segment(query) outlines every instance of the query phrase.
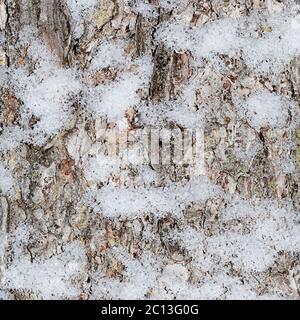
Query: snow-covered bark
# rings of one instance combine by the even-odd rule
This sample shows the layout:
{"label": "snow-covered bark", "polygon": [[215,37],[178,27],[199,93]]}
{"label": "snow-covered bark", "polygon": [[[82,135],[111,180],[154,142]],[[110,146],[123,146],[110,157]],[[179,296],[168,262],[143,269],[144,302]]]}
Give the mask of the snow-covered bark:
{"label": "snow-covered bark", "polygon": [[[300,7],[297,1],[221,0],[205,1],[189,0],[0,0],[0,299],[139,299],[148,298],[165,299],[299,299],[300,281],[300,228],[299,221],[300,199],[300,107]],[[204,138],[204,171],[200,162],[174,161],[182,140],[168,140],[169,134],[182,137],[187,131],[202,133]],[[157,132],[161,135],[155,150],[152,141],[146,153],[151,154],[149,162],[140,162],[140,145],[134,143],[147,132]],[[112,153],[118,132],[117,154]],[[193,137],[189,139],[194,150],[197,141]],[[154,161],[159,155],[165,160]],[[165,161],[169,155],[173,162]]]}

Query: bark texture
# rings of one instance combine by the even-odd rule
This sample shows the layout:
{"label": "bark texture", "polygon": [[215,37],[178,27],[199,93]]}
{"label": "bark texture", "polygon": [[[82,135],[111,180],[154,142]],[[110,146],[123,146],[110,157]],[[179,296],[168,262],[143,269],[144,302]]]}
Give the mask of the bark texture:
{"label": "bark texture", "polygon": [[[206,174],[210,184],[221,190],[203,200],[189,202],[180,207],[181,217],[167,209],[163,215],[156,215],[148,209],[136,216],[111,217],[101,213],[101,205],[93,207],[85,200],[87,191],[92,183],[85,175],[85,159],[103,144],[98,135],[99,127],[109,130],[112,125],[104,116],[93,117],[87,112],[79,89],[73,100],[68,120],[59,131],[52,134],[40,145],[28,140],[0,153],[0,159],[15,179],[15,194],[0,193],[0,228],[2,243],[0,254],[0,268],[1,297],[11,299],[44,299],[61,297],[65,299],[136,298],[199,298],[204,291],[204,298],[253,298],[262,297],[299,298],[300,283],[299,236],[295,241],[295,249],[271,249],[275,257],[267,268],[250,269],[251,262],[236,263],[234,254],[218,259],[226,250],[226,245],[219,247],[220,253],[208,245],[210,239],[235,232],[246,237],[250,234],[257,218],[249,216],[224,218],[222,214],[237,201],[245,201],[250,207],[259,200],[268,212],[270,203],[276,204],[276,210],[288,206],[287,215],[296,212],[294,222],[299,224],[300,197],[299,178],[299,130],[292,126],[293,114],[280,129],[267,127],[255,128],[240,115],[235,102],[239,97],[247,97],[259,89],[285,96],[296,104],[299,112],[299,58],[295,56],[279,74],[259,75],[248,67],[240,54],[218,54],[214,61],[204,58],[201,64],[195,64],[195,55],[189,50],[170,49],[165,42],[156,40],[158,30],[165,24],[182,19],[191,27],[197,28],[220,19],[238,16],[247,17],[255,12],[268,13],[269,1],[248,0],[236,1],[201,1],[191,0],[170,8],[155,0],[145,1],[155,10],[155,14],[142,14],[131,5],[120,0],[103,0],[80,19],[81,30],[77,33],[78,23],[68,3],[62,0],[0,0],[0,69],[11,70],[21,68],[29,75],[35,72],[40,62],[29,53],[31,44],[22,42],[23,35],[32,31],[37,39],[54,55],[59,70],[76,70],[82,79],[82,86],[100,87],[114,82],[123,71],[135,74],[135,60],[151,56],[152,66],[149,84],[139,91],[141,103],[152,110],[161,104],[181,101],[185,86],[195,82],[195,100],[192,107],[196,115],[204,108]],[[59,291],[43,292],[52,271],[50,267],[41,276],[46,282],[33,280],[31,288],[21,279],[16,283],[9,279],[21,277],[15,264],[18,259],[29,271],[23,276],[28,278],[36,269],[30,266],[42,265],[45,271],[51,263],[61,264],[68,270],[70,261],[79,259],[80,270],[69,276],[58,270],[54,277],[68,284]],[[24,100],[14,92],[14,88],[0,83],[0,125],[3,132],[22,124],[20,114],[24,108]],[[126,41],[126,55],[129,60],[123,65],[101,68],[91,72],[90,65],[101,43],[108,39]],[[149,166],[149,170],[156,176],[155,188],[163,188],[175,184],[188,184],[191,178],[185,166]],[[136,104],[125,110],[123,119],[129,129],[145,127],[143,111]],[[145,186],[139,182],[140,172],[127,165],[123,170],[122,184],[125,189],[129,185],[138,190]],[[186,230],[200,234],[198,246],[184,243],[174,234],[181,234]],[[256,146],[258,151],[247,160],[236,157],[236,150],[248,150],[249,146]],[[104,186],[116,185],[119,178],[117,174],[97,185],[98,191]],[[166,128],[184,129],[183,125],[174,120],[164,120]],[[296,169],[288,171],[282,169],[282,161],[287,158],[291,159]],[[29,125],[35,126],[39,119],[32,116],[29,120]],[[144,277],[148,286],[137,290]],[[218,63],[225,65],[224,69],[213,68]],[[80,249],[72,250],[74,242]],[[245,250],[251,246],[246,240]],[[75,287],[71,292],[68,286]]]}

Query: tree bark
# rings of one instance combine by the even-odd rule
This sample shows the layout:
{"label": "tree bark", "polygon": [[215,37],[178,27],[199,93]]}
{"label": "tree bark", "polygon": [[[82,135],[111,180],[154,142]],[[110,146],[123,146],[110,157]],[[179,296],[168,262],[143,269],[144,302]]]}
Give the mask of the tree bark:
{"label": "tree bark", "polygon": [[[146,279],[152,267],[141,259],[147,250],[150,256],[158,257],[164,267],[156,277],[156,283],[145,291],[144,298],[176,297],[176,293],[168,295],[164,290],[164,276],[169,268],[188,286],[204,282],[218,271],[195,266],[194,262],[199,252],[193,253],[169,236],[175,232],[189,228],[203,233],[203,242],[199,248],[203,261],[214,256],[205,245],[207,239],[235,229],[242,235],[247,235],[252,222],[234,219],[223,223],[222,214],[234,201],[235,197],[240,197],[251,203],[256,199],[289,202],[293,211],[300,212],[299,163],[293,173],[284,173],[279,165],[269,159],[280,159],[282,154],[292,154],[293,159],[299,158],[299,147],[293,149],[285,142],[290,138],[296,142],[297,130],[287,126],[281,130],[263,129],[258,132],[245,121],[240,120],[234,101],[245,89],[242,80],[247,77],[253,79],[249,95],[259,86],[276,93],[284,92],[294,101],[299,102],[299,62],[297,58],[276,78],[259,78],[247,67],[239,56],[219,55],[220,61],[229,68],[224,75],[205,63],[200,67],[195,67],[193,54],[188,51],[173,50],[156,41],[156,31],[166,23],[187,15],[189,27],[198,27],[221,17],[230,17],[236,9],[245,17],[257,10],[266,10],[265,1],[230,1],[229,7],[216,1],[190,1],[181,9],[169,10],[159,6],[159,0],[147,1],[156,8],[156,15],[145,16],[127,7],[122,0],[100,1],[97,7],[82,17],[83,29],[79,37],[75,33],[76,22],[67,1],[59,0],[0,0],[0,67],[7,70],[22,69],[31,74],[38,68],[38,62],[29,56],[30,45],[19,44],[30,28],[59,62],[56,67],[60,70],[76,70],[82,77],[86,86],[100,86],[115,81],[125,66],[104,68],[93,74],[89,68],[98,47],[105,40],[121,39],[127,41],[126,53],[130,61],[144,57],[152,57],[153,67],[149,83],[142,93],[142,101],[153,108],[160,104],[180,101],[184,86],[197,79],[195,111],[207,102],[208,111],[205,115],[205,156],[206,174],[210,182],[222,191],[217,195],[181,208],[183,216],[179,217],[172,211],[159,216],[147,211],[135,218],[107,217],[84,201],[89,186],[82,159],[97,144],[101,148],[96,136],[99,123],[108,130],[111,125],[104,117],[90,117],[79,92],[71,108],[72,112],[67,124],[43,145],[27,142],[0,153],[0,159],[11,172],[16,182],[14,195],[2,194],[0,198],[0,234],[3,244],[0,250],[0,275],[3,297],[13,299],[38,299],[49,298],[36,285],[31,288],[8,284],[5,279],[5,269],[10,270],[19,255],[34,265],[65,255],[67,244],[78,243],[83,248],[86,261],[77,275],[71,279],[77,293],[52,294],[53,298],[60,296],[67,299],[115,298],[108,288],[130,281],[126,272],[129,260],[141,262]],[[268,269],[261,271],[245,271],[229,259],[226,268],[234,280],[248,283],[257,295],[272,294],[288,298],[299,298],[299,253],[282,250]],[[0,84],[0,121],[2,130],[19,125],[24,103],[9,86]],[[159,179],[161,189],[172,183],[184,183],[190,179],[184,167],[148,167]],[[249,141],[260,148],[254,158],[246,164],[234,156],[235,147],[246,148]],[[133,107],[124,112],[124,117],[132,127],[146,127],[140,120],[139,108]],[[24,226],[28,227],[27,236],[18,242],[19,247],[15,249],[14,244]],[[109,279],[102,290],[98,289],[98,280],[102,277]],[[180,130],[185,129],[175,120],[167,125]],[[213,94],[205,98],[207,86]],[[184,297],[194,299],[196,295],[187,293]],[[121,182],[126,186],[132,179],[128,178]],[[218,298],[227,298],[225,289]],[[126,177],[131,175],[130,168],[126,168]],[[124,253],[115,254],[116,247]],[[31,118],[32,124],[39,120]]]}

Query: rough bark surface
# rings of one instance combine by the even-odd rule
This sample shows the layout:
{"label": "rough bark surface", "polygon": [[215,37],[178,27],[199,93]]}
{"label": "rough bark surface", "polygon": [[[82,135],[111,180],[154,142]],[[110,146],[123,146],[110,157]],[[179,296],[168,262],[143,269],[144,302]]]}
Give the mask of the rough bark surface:
{"label": "rough bark surface", "polygon": [[[299,228],[300,193],[299,182],[299,123],[293,124],[299,115],[299,57],[298,52],[280,72],[259,74],[248,66],[238,49],[235,53],[216,53],[212,61],[207,57],[197,58],[192,50],[170,47],[167,42],[159,39],[159,30],[167,24],[182,20],[190,28],[200,28],[218,20],[239,17],[248,17],[254,14],[270,15],[270,6],[287,6],[295,2],[246,0],[236,1],[173,1],[174,6],[162,5],[159,0],[139,1],[105,0],[82,12],[82,16],[75,15],[71,1],[55,0],[0,0],[0,66],[1,70],[0,95],[0,144],[10,143],[15,134],[13,128],[27,126],[26,137],[11,147],[1,148],[0,159],[5,169],[9,171],[14,180],[13,192],[0,191],[0,299],[44,299],[53,298],[74,299],[137,298],[184,298],[241,299],[270,298],[298,299],[300,286],[299,236],[294,237],[290,228]],[[118,123],[108,119],[102,114],[90,115],[83,95],[87,87],[100,88],[116,82],[123,73],[134,78],[140,69],[139,59],[151,59],[151,73],[147,85],[137,91],[140,100],[124,110],[121,120],[126,123],[125,134],[134,128],[144,128],[157,108],[157,114],[167,128],[182,130],[185,125],[174,119],[165,119],[159,108],[169,103],[188,104],[183,98],[186,86],[193,84],[192,119],[201,113],[205,134],[205,151],[206,179],[203,185],[217,190],[199,200],[184,202],[177,207],[157,215],[148,207],[136,214],[110,215],[105,213],[101,203],[87,201],[91,195],[108,187],[137,190],[135,197],[142,197],[148,185],[140,179],[141,172],[129,165],[121,169],[122,180],[118,172],[96,181],[86,175],[86,163],[103,145],[99,132],[101,128],[108,130]],[[27,99],[16,93],[14,85],[9,85],[17,78],[9,73],[21,69],[28,77],[37,73],[36,83],[48,78],[47,62],[40,68],[44,53],[32,48],[29,34],[51,55],[57,70],[74,71],[80,79],[81,88],[70,94],[72,101],[68,106],[68,118],[58,130],[49,132],[44,141],[38,141],[28,132],[29,128],[35,129],[41,118],[37,115],[23,116]],[[240,114],[236,101],[248,97],[259,90],[283,96],[297,106],[280,128],[265,126],[258,128]],[[193,181],[187,167],[181,166],[150,166],[146,168],[155,178],[151,188],[164,192],[174,185],[186,186]],[[125,63],[91,69],[94,59],[103,41],[125,41]],[[259,230],[260,223],[265,223],[259,243],[272,243],[263,255],[271,257],[269,262],[263,261],[261,268],[250,259],[256,244],[251,237],[253,229]],[[240,237],[240,251],[230,252],[225,249]],[[151,14],[146,14],[135,6],[140,1],[151,8]],[[263,21],[256,27],[257,37],[267,31]],[[243,158],[235,155],[248,152],[253,146],[258,150]],[[293,170],[284,170],[287,159],[295,165]],[[245,214],[225,215],[231,209]],[[276,218],[282,214],[282,221],[292,220],[285,225]],[[240,259],[240,253],[246,251],[248,255]],[[272,244],[277,231],[280,237]],[[24,265],[23,272],[17,265]],[[252,210],[259,216],[251,215]],[[108,202],[115,202],[113,197]]]}

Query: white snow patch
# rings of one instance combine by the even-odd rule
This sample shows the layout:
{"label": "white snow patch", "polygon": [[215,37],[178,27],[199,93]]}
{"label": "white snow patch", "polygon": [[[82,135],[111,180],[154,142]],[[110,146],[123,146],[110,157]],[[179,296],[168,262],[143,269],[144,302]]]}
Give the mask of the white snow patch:
{"label": "white snow patch", "polygon": [[[213,58],[215,54],[240,55],[244,58],[246,63],[253,71],[258,73],[271,72],[278,73],[291,61],[293,57],[300,53],[300,34],[297,28],[298,16],[288,7],[286,11],[273,13],[268,18],[255,14],[248,17],[236,18],[225,18],[216,20],[208,23],[200,27],[191,27],[178,21],[169,22],[161,25],[156,34],[157,40],[166,44],[170,49],[177,50],[189,50],[197,59],[206,58]],[[261,28],[264,30],[262,35],[257,35],[256,28]]]}
{"label": "white snow patch", "polygon": [[28,54],[36,63],[36,69],[30,73],[23,67],[7,69],[6,83],[2,85],[12,88],[16,98],[23,102],[20,118],[17,125],[11,126],[3,129],[0,139],[0,149],[5,150],[10,150],[16,147],[21,143],[32,143],[36,145],[42,145],[52,136],[65,127],[71,115],[71,107],[75,101],[77,94],[82,90],[82,85],[80,77],[80,73],[72,69],[64,69],[60,67],[57,61],[44,44],[34,38],[34,32],[29,28],[29,34],[23,38],[21,44],[28,46]]}
{"label": "white snow patch", "polygon": [[83,25],[85,15],[96,9],[97,7],[101,2],[100,0],[66,0],[66,3],[71,13],[71,14],[73,21],[72,25],[73,29],[74,35],[79,38],[83,33],[84,31],[84,23]]}
{"label": "white snow patch", "polygon": [[132,12],[134,12],[143,16],[143,17],[150,18],[157,17],[157,7],[152,4],[148,3],[150,2],[146,0],[134,0],[136,1],[129,0],[125,0],[124,3],[126,8]]}
{"label": "white snow patch", "polygon": [[211,184],[208,180],[203,178],[191,182],[185,185],[176,184],[163,188],[141,188],[137,189],[131,188],[116,188],[109,186],[104,187],[100,190],[87,196],[88,203],[93,207],[95,211],[103,214],[104,216],[114,218],[121,216],[133,218],[142,215],[147,212],[152,212],[160,216],[170,212],[179,217],[180,217],[183,209],[189,204],[193,202],[199,202],[204,201],[210,197],[219,195],[221,192],[217,187]]}
{"label": "white snow patch", "polygon": [[123,119],[126,110],[131,107],[139,103],[140,99],[138,95],[138,90],[146,86],[149,82],[152,70],[152,65],[150,57],[144,57],[135,61],[137,68],[137,72],[133,73],[129,72],[125,72],[117,79],[113,82],[106,85],[95,87],[97,88],[91,88],[88,94],[87,101],[86,103],[89,110],[91,110],[94,116],[106,116],[109,121],[115,121]]}
{"label": "white snow patch", "polygon": [[152,252],[144,251],[139,259],[134,259],[126,252],[122,248],[116,247],[111,250],[111,253],[117,261],[121,261],[125,268],[123,273],[124,279],[122,282],[117,279],[104,278],[100,273],[95,273],[92,280],[93,286],[93,290],[92,299],[130,299],[128,300],[137,299],[145,299],[147,293],[149,293],[155,284],[160,273],[162,258],[158,255],[154,255]]}
{"label": "white snow patch", "polygon": [[5,167],[3,163],[0,162],[0,192],[4,194],[9,195],[13,193],[15,184],[15,181],[10,171]]}
{"label": "white snow patch", "polygon": [[115,67],[121,64],[125,64],[129,62],[127,56],[124,51],[126,43],[125,41],[119,40],[114,41],[112,40],[106,40],[100,44],[95,55],[92,60],[89,69],[93,71],[101,69],[108,67]]}
{"label": "white snow patch", "polygon": [[237,266],[247,271],[258,272],[263,271],[269,266],[271,266],[275,259],[277,254],[277,251],[264,243],[265,242],[256,238],[251,235],[242,235],[231,233],[226,233],[226,234],[209,238],[208,239],[208,245],[207,250],[213,254],[217,254],[222,261],[229,262],[233,262]]}
{"label": "white snow patch", "polygon": [[174,122],[187,129],[203,129],[204,125],[204,111],[196,111],[193,107],[192,103],[188,106],[188,100],[184,99],[180,99],[177,101],[167,101],[163,103],[156,104],[150,103],[144,104],[140,104],[138,109],[139,113],[139,118],[144,124],[158,128],[161,127],[163,128],[167,122]]}
{"label": "white snow patch", "polygon": [[35,292],[43,299],[57,299],[66,297],[70,298],[75,297],[80,293],[80,289],[73,287],[70,281],[72,277],[81,272],[86,262],[85,252],[81,245],[74,241],[73,243],[66,245],[64,252],[50,258],[50,259],[31,262],[25,257],[20,257],[13,260],[13,261],[6,270],[4,276],[4,287],[8,289],[23,289]]}
{"label": "white snow patch", "polygon": [[256,92],[250,95],[246,101],[242,108],[249,123],[257,130],[263,127],[278,128],[284,127],[287,123],[289,113],[288,112],[290,108],[293,104],[289,99],[279,95],[273,94],[265,90],[264,91]]}
{"label": "white snow patch", "polygon": [[111,176],[119,171],[119,164],[117,159],[110,157],[102,155],[98,155],[95,157],[89,158],[85,161],[84,166],[84,171],[85,177],[89,182],[98,183],[105,181]]}

